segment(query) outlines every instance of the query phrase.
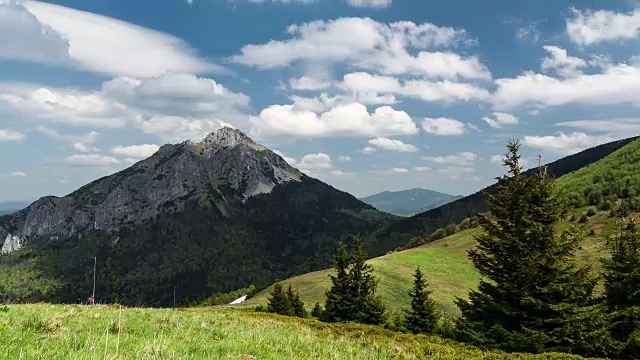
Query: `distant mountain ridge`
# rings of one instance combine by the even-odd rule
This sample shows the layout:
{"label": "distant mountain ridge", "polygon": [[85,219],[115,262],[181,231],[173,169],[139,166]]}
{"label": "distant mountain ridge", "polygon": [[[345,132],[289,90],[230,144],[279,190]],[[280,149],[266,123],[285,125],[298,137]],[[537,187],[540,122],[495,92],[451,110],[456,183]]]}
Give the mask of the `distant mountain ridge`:
{"label": "distant mountain ridge", "polygon": [[419,188],[398,191],[384,191],[376,194],[361,198],[362,201],[374,207],[379,210],[392,214],[400,216],[409,216],[438,207],[463,197],[461,196],[455,196],[431,190]]}
{"label": "distant mountain ridge", "polygon": [[[472,194],[439,207],[399,220],[376,232],[372,241],[380,244],[402,246],[406,245],[413,237],[429,235],[439,228],[443,228],[451,224],[458,224],[466,218],[488,210],[483,192],[494,194],[497,188],[495,184]],[[546,165],[549,173],[556,178],[579,170],[604,158],[634,141],[640,141],[638,136],[614,141],[587,149],[578,153],[557,160]],[[536,167],[525,172],[525,174],[532,174],[540,169]]]}
{"label": "distant mountain ridge", "polygon": [[[226,292],[251,285],[264,286],[277,279],[329,266],[337,242],[357,233],[367,234],[395,220],[393,216],[376,210],[347,193],[338,190],[295,169],[276,153],[256,143],[239,130],[224,128],[207,136],[203,141],[164,145],[153,155],[120,172],[97,180],[64,197],[43,197],[21,211],[0,218],[0,239],[5,239],[2,250],[9,255],[0,256],[0,266],[10,266],[8,273],[44,279],[34,284],[27,298],[32,301],[75,302],[77,296],[88,294],[92,284],[93,256],[98,258],[98,292],[102,299],[132,305],[169,306],[173,304],[174,290],[178,303],[196,301],[217,292]],[[4,286],[5,300],[16,297]],[[20,249],[20,256],[13,260],[13,252]],[[376,250],[381,253],[392,248],[385,247]]]}
{"label": "distant mountain ridge", "polygon": [[12,213],[24,208],[28,206],[29,204],[28,202],[24,201],[7,201],[3,202],[0,202],[0,216],[3,215]]}

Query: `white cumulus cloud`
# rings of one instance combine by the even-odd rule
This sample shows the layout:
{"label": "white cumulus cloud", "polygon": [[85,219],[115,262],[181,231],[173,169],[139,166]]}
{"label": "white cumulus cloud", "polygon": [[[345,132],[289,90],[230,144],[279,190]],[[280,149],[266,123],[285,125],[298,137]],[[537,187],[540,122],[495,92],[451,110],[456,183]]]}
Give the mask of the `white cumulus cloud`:
{"label": "white cumulus cloud", "polygon": [[21,132],[9,129],[4,129],[0,128],[0,141],[19,141],[24,139],[25,135]]}
{"label": "white cumulus cloud", "polygon": [[141,145],[117,146],[111,149],[111,153],[116,155],[121,156],[132,158],[145,158],[149,157],[155,153],[161,146],[154,144],[143,144]]}
{"label": "white cumulus cloud", "polygon": [[464,123],[455,119],[445,118],[425,118],[421,123],[422,127],[424,131],[431,134],[444,136],[457,135],[461,135],[465,133],[467,129]]}
{"label": "white cumulus cloud", "polygon": [[[245,45],[233,60],[241,64],[267,69],[289,66],[300,62],[312,68],[321,69],[323,73],[334,64],[345,62],[362,69],[369,69],[388,74],[411,74],[442,78],[490,79],[491,75],[485,65],[475,56],[466,57],[452,52],[442,51],[426,51],[427,47],[452,46],[466,40],[466,34],[464,30],[447,27],[439,27],[430,23],[417,24],[409,21],[403,21],[387,24],[378,22],[369,18],[341,18],[327,21],[321,20],[288,26],[287,32],[292,38],[280,41],[273,40],[259,45]],[[414,55],[412,50],[418,50]]]}
{"label": "white cumulus cloud", "polygon": [[556,135],[542,136],[532,136],[530,135],[524,136],[522,143],[527,146],[534,148],[542,149],[565,155],[572,154],[616,139],[606,135],[590,135],[578,132],[574,132],[567,134],[559,131]]}
{"label": "white cumulus cloud", "polygon": [[542,107],[550,107],[571,104],[605,105],[640,104],[640,64],[632,65],[622,63],[613,65],[605,69],[600,73],[583,74],[564,79],[531,72],[526,72],[514,78],[504,78],[495,80],[497,88],[493,96],[493,105],[495,109],[506,110],[513,109],[521,106]]}
{"label": "white cumulus cloud", "polygon": [[392,151],[407,152],[417,152],[418,148],[413,145],[405,143],[399,140],[395,140],[387,138],[382,137],[378,137],[373,139],[369,140],[369,144],[373,145],[379,148]]}
{"label": "white cumulus cloud", "polygon": [[177,143],[185,140],[200,141],[208,134],[230,124],[217,119],[197,118],[174,116],[156,115],[144,120],[136,122],[136,126],[144,133],[154,135],[166,142]]}
{"label": "white cumulus cloud", "polygon": [[326,89],[331,86],[331,82],[326,80],[318,79],[306,76],[302,76],[302,77],[290,79],[288,83],[291,89],[296,90],[309,90],[309,91]]}
{"label": "white cumulus cloud", "polygon": [[65,158],[65,162],[73,166],[101,167],[120,164],[122,162],[116,158],[110,156],[106,156],[98,154],[75,154]]}
{"label": "white cumulus cloud", "polygon": [[423,172],[430,171],[431,169],[430,167],[424,166],[417,166],[419,167],[414,167],[414,170],[419,172]]}
{"label": "white cumulus cloud", "polygon": [[338,169],[336,169],[333,163],[333,159],[328,154],[320,152],[321,153],[313,153],[305,155],[298,159],[289,156],[277,150],[274,152],[281,156],[290,165],[310,176],[323,178],[324,177],[352,177],[354,174],[350,172],[344,172]]}
{"label": "white cumulus cloud", "polygon": [[353,7],[360,8],[379,8],[377,9],[390,7],[392,4],[393,0],[346,0],[349,5]]}
{"label": "white cumulus cloud", "polygon": [[638,38],[640,31],[640,9],[637,8],[628,13],[609,11],[611,10],[581,10],[573,9],[573,17],[566,20],[566,32],[572,42],[581,46],[587,46],[610,41],[630,39]]}
{"label": "white cumulus cloud", "polygon": [[169,115],[198,115],[224,112],[247,106],[250,98],[244,94],[232,92],[212,79],[198,77],[188,74],[174,74],[166,74],[153,78],[141,79],[126,77],[121,77],[105,82],[102,86],[102,95],[119,103],[131,108],[139,108],[158,112]]}
{"label": "white cumulus cloud", "polygon": [[505,125],[516,124],[518,123],[518,117],[514,116],[513,114],[500,112],[494,112],[492,117],[482,117],[482,120],[486,122],[489,126],[495,128],[499,128]]}
{"label": "white cumulus cloud", "polygon": [[556,46],[543,46],[544,50],[548,52],[549,56],[544,58],[541,63],[541,67],[542,71],[547,72],[555,71],[560,77],[567,78],[578,76],[582,74],[582,69],[587,66],[587,62],[583,59],[576,57],[570,56],[565,49],[560,48]]}
{"label": "white cumulus cloud", "polygon": [[379,107],[370,114],[365,105],[357,103],[340,105],[320,114],[310,111],[298,110],[292,105],[273,105],[261,111],[259,116],[250,117],[252,128],[250,133],[257,138],[265,138],[283,136],[308,137],[349,136],[374,136],[407,135],[418,133],[418,128],[409,115],[403,111],[398,111],[388,106]]}
{"label": "white cumulus cloud", "polygon": [[344,75],[343,80],[339,86],[344,90],[358,94],[380,94],[397,95],[432,102],[440,101],[444,102],[465,101],[487,101],[490,97],[490,93],[486,90],[469,83],[454,82],[447,80],[438,81],[418,80],[400,80],[394,77],[375,75],[364,72],[357,72]]}
{"label": "white cumulus cloud", "polygon": [[434,157],[430,156],[423,157],[423,159],[439,164],[450,164],[462,166],[472,164],[477,158],[477,154],[470,152],[459,152],[459,153],[451,155],[442,156],[438,156]]}
{"label": "white cumulus cloud", "polygon": [[[248,122],[248,116],[244,113],[249,102],[246,95],[229,90],[212,79],[202,78],[187,74],[168,74],[155,78],[140,78],[121,77],[105,82],[99,90],[89,91],[49,88],[33,84],[22,84],[0,83],[0,110],[26,120],[50,122],[83,127],[108,128],[122,128],[128,125],[132,125],[146,133],[155,135],[166,141],[180,142],[189,139],[194,140],[194,136],[200,139],[210,132],[219,129],[222,122]],[[81,151],[87,151],[87,141],[72,141],[80,143],[76,148]]]}
{"label": "white cumulus cloud", "polygon": [[0,106],[23,116],[33,119],[41,119],[48,122],[61,123],[77,126],[87,126],[105,128],[119,128],[124,127],[130,115],[125,106],[113,102],[96,92],[82,92],[77,90],[48,88],[32,84],[0,84]]}
{"label": "white cumulus cloud", "polygon": [[42,126],[38,126],[35,130],[46,137],[65,142],[70,143],[74,149],[83,152],[96,152],[99,150],[92,146],[96,142],[100,135],[98,132],[94,131],[82,134],[64,134],[57,131],[57,130]]}
{"label": "white cumulus cloud", "polygon": [[377,151],[375,148],[368,146],[358,151],[364,154],[369,154],[373,153]]}

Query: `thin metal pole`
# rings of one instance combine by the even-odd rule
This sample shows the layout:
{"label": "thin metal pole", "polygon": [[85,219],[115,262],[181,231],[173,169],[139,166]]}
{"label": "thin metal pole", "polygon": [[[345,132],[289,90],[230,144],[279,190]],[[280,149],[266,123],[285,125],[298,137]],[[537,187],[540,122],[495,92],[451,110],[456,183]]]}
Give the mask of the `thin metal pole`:
{"label": "thin metal pole", "polygon": [[97,257],[94,257],[94,269],[93,286],[93,292],[92,297],[95,304],[95,298],[96,280],[96,275],[97,261]]}

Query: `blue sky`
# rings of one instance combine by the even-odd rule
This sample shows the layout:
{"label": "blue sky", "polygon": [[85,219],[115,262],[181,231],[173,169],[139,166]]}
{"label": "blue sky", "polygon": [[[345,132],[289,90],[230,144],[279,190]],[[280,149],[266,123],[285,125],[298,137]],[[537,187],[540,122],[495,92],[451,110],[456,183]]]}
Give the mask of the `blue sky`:
{"label": "blue sky", "polygon": [[638,135],[640,131],[640,4],[630,1],[546,1],[486,1],[452,0],[444,2],[407,0],[160,0],[72,0],[51,2],[0,0],[0,139],[0,200],[32,200],[45,195],[64,195],[97,178],[119,171],[153,153],[159,145],[199,139],[222,126],[233,126],[280,153],[290,164],[340,189],[362,196],[382,191],[422,187],[455,194],[469,194],[493,182],[502,172],[500,157],[510,136],[521,139],[525,163],[533,164],[539,152],[546,163],[607,141]]}

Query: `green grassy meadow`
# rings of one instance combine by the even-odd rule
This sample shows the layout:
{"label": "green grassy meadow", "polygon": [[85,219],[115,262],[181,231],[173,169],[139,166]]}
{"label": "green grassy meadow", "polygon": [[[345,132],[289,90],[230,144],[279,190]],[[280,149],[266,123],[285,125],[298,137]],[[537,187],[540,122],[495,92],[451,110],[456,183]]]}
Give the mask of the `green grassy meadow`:
{"label": "green grassy meadow", "polygon": [[[473,265],[467,258],[467,252],[475,243],[473,236],[479,230],[470,229],[423,246],[399,252],[391,253],[368,261],[374,267],[374,273],[379,280],[378,291],[391,311],[397,311],[406,306],[409,302],[408,290],[411,286],[413,273],[419,265],[435,290],[433,296],[443,312],[453,315],[457,314],[457,309],[453,303],[456,296],[461,297],[466,296],[468,289],[474,287],[480,279],[479,275]],[[324,304],[324,293],[330,286],[329,274],[333,271],[328,269],[294,277],[281,282],[284,286],[291,285],[300,292],[301,299],[310,307],[317,302]],[[268,288],[247,301],[246,305],[252,306],[266,303],[271,288]]]}
{"label": "green grassy meadow", "polygon": [[12,305],[0,310],[0,359],[112,359],[237,359],[241,360],[260,359],[337,359],[497,359],[582,359],[577,356],[561,354],[534,355],[487,352],[437,337],[396,333],[378,327],[352,324],[325,324],[312,319],[303,319],[220,307],[176,309],[121,308],[115,305],[108,306],[56,305],[35,304],[31,305]]}
{"label": "green grassy meadow", "polygon": [[[477,286],[480,276],[468,257],[468,251],[476,245],[474,237],[481,229],[475,228],[463,231],[453,235],[416,248],[389,254],[369,260],[379,281],[378,291],[388,308],[392,313],[408,306],[409,298],[407,293],[411,286],[413,273],[416,267],[420,266],[434,291],[432,296],[443,313],[451,317],[456,317],[459,313],[454,301],[456,297],[466,298],[469,290]],[[592,235],[586,235],[582,247],[576,254],[580,264],[590,265],[596,275],[601,269],[599,258],[606,255],[604,238],[615,229],[615,219],[608,218],[608,212],[598,212],[590,218],[587,226],[596,232]],[[332,270],[328,269],[290,278],[281,282],[286,287],[290,284],[299,291],[302,300],[306,303],[307,307],[312,308],[315,303],[324,304],[324,293],[330,286],[330,280],[328,276]],[[266,305],[271,287],[260,292],[246,302],[245,306]],[[577,219],[587,209],[574,209],[572,213]],[[559,223],[559,229],[568,226],[569,222]]]}

